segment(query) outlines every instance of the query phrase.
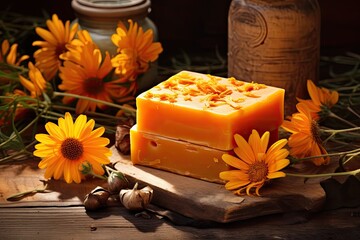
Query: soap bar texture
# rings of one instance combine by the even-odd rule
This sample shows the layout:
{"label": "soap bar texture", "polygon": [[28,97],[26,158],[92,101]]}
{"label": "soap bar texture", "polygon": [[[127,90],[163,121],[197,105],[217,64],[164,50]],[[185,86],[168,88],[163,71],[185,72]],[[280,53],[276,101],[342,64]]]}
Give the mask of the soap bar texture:
{"label": "soap bar texture", "polygon": [[277,141],[278,128],[282,124],[284,112],[284,98],[285,90],[261,84],[239,81],[233,78],[223,78],[194,72],[182,71],[136,97],[137,111],[137,130],[143,132],[188,142],[225,151],[233,149],[235,145],[233,136],[236,132],[246,139],[254,128],[261,134],[266,131],[270,131],[270,142]]}
{"label": "soap bar texture", "polygon": [[167,171],[211,182],[220,183],[224,183],[219,177],[219,172],[230,170],[229,166],[221,159],[222,155],[228,152],[193,144],[188,142],[171,139],[160,136],[138,131],[137,126],[136,125],[131,128],[130,133],[131,159],[133,164],[137,164]]}

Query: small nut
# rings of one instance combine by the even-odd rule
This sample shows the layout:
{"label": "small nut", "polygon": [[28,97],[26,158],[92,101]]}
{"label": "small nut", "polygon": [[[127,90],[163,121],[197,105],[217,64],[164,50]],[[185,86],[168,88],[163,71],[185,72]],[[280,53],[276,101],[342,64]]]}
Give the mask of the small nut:
{"label": "small nut", "polygon": [[95,196],[91,194],[87,194],[85,197],[84,202],[84,206],[86,210],[96,210],[100,208],[101,208],[101,204],[98,198]]}
{"label": "small nut", "polygon": [[86,210],[95,210],[106,207],[107,205],[107,201],[110,195],[109,191],[103,188],[98,186],[88,194],[85,197],[84,201],[84,205]]}

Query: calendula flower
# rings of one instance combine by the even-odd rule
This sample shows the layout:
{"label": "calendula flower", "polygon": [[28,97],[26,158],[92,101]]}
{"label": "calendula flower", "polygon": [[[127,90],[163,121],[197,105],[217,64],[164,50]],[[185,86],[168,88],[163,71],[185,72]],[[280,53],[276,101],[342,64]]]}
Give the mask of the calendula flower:
{"label": "calendula flower", "polygon": [[30,80],[26,79],[26,78],[20,75],[19,76],[20,81],[23,86],[30,92],[31,97],[35,98],[41,96],[44,91],[46,87],[46,81],[43,76],[39,69],[37,67],[36,68],[32,62],[29,62],[28,65],[29,71],[28,73]]}
{"label": "calendula flower", "polygon": [[41,48],[34,52],[34,57],[36,61],[36,65],[43,73],[45,77],[48,81],[52,79],[56,74],[61,64],[60,55],[66,51],[66,44],[70,43],[74,37],[77,31],[78,24],[76,23],[70,27],[70,21],[66,21],[65,24],[60,20],[56,14],[53,13],[52,20],[47,20],[46,24],[49,30],[38,27],[35,30],[40,37],[44,39],[44,41],[34,41],[32,46],[37,46]]}
{"label": "calendula flower", "polygon": [[326,114],[327,111],[331,108],[337,103],[339,99],[339,95],[337,91],[332,91],[326,88],[318,87],[310,80],[308,80],[307,83],[307,88],[311,99],[307,100],[305,100],[298,98],[298,101],[306,105],[306,107],[310,112],[312,116],[313,119],[317,121],[319,120],[322,114]]}
{"label": "calendula flower", "polygon": [[220,173],[220,178],[228,182],[225,184],[225,188],[232,191],[236,194],[240,194],[245,190],[247,195],[251,195],[251,191],[255,188],[255,193],[259,196],[259,190],[268,180],[281,177],[285,177],[285,173],[280,170],[287,166],[291,162],[286,158],[290,152],[287,149],[283,148],[287,143],[287,139],[282,139],[276,142],[268,149],[269,136],[270,136],[269,132],[265,132],[261,137],[257,131],[253,130],[247,142],[241,135],[237,134],[234,135],[237,146],[234,150],[236,156],[228,154],[223,154],[222,159],[229,165],[235,168],[236,170],[225,171]]}
{"label": "calendula flower", "polygon": [[[59,75],[63,82],[59,85],[59,89],[69,93],[75,94],[113,103],[113,99],[122,98],[120,95],[126,93],[121,90],[121,86],[117,85],[115,81],[113,81],[111,75],[113,68],[111,64],[110,57],[108,52],[105,53],[105,58],[103,59],[100,50],[91,42],[86,42],[84,45],[78,48],[69,48],[70,51],[66,54],[66,59],[62,67],[61,66]],[[85,99],[78,99],[76,107],[76,113],[82,113],[89,110],[91,111],[95,111],[97,107],[104,109],[106,105]],[[76,99],[73,97],[65,96],[62,101],[66,104],[68,104]]]}
{"label": "calendula flower", "polygon": [[[9,41],[6,39],[1,43],[0,58],[0,63],[6,63],[6,64],[0,66],[0,70],[6,73],[11,73],[12,69],[5,65],[7,64],[10,66],[20,66],[20,65],[23,61],[28,59],[29,57],[28,55],[24,55],[19,57],[17,52],[18,44],[14,44],[10,45]],[[5,83],[3,84],[9,83],[10,79],[6,77],[0,77],[0,83]]]}
{"label": "calendula flower", "polygon": [[4,62],[11,65],[18,66],[20,65],[22,61],[26,60],[30,57],[27,55],[25,55],[18,57],[18,51],[17,53],[18,44],[12,44],[10,47],[10,44],[8,40],[6,39],[2,41],[1,47],[0,58],[0,62]]}
{"label": "calendula flower", "polygon": [[157,60],[158,56],[163,50],[161,44],[158,42],[154,42],[153,35],[153,31],[150,29],[144,32],[142,28],[135,21],[135,23],[131,20],[129,20],[129,26],[128,31],[123,24],[119,24],[119,26],[116,30],[116,34],[113,34],[111,38],[112,42],[117,46],[117,51],[118,53],[112,60],[113,67],[115,67],[115,73],[123,76],[123,78],[132,81],[136,79],[138,75],[147,71],[149,67],[149,63]]}
{"label": "calendula flower", "polygon": [[88,31],[86,30],[81,30],[77,32],[77,38],[74,38],[70,43],[66,45],[66,47],[68,51],[66,51],[59,56],[63,60],[69,60],[78,63],[81,61],[81,55],[83,47],[87,44],[91,44],[93,49],[98,48],[96,44],[93,41]]}
{"label": "calendula flower", "polygon": [[[318,122],[312,118],[311,112],[304,103],[298,103],[297,108],[299,112],[293,114],[290,121],[289,120],[285,120],[282,125],[282,128],[291,133],[292,133],[289,139],[290,154],[295,157],[302,158],[314,156],[318,156],[328,154],[322,143],[320,136]],[[313,163],[318,166],[328,164],[331,158],[327,156],[325,157],[317,157],[312,159]]]}
{"label": "calendula flower", "polygon": [[108,164],[111,153],[110,149],[106,147],[110,142],[108,138],[101,137],[105,130],[104,126],[93,130],[96,122],[92,119],[88,121],[86,115],[79,115],[74,123],[71,114],[67,112],[64,118],[58,118],[58,125],[49,121],[45,126],[47,134],[36,134],[35,139],[41,143],[36,145],[33,154],[38,157],[42,158],[38,165],[42,169],[46,169],[45,174],[45,178],[61,179],[62,175],[67,183],[75,182],[80,184],[82,177],[81,170],[83,164],[89,163],[92,167],[94,173],[100,176],[104,174],[103,164]]}

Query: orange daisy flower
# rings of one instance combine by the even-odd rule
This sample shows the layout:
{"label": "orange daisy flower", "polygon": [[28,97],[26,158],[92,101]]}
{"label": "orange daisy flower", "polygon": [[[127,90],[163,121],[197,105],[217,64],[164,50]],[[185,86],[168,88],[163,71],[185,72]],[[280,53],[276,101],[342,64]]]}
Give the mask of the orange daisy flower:
{"label": "orange daisy flower", "polygon": [[0,57],[0,62],[4,62],[11,65],[20,66],[21,62],[28,59],[29,57],[28,55],[24,55],[19,58],[18,59],[17,47],[18,49],[18,44],[12,44],[10,47],[10,44],[8,40],[6,39],[2,42],[1,46]]}
{"label": "orange daisy flower", "polygon": [[283,148],[286,144],[288,140],[284,139],[275,142],[268,150],[268,145],[270,133],[266,132],[261,137],[255,129],[249,137],[248,143],[240,134],[235,134],[234,136],[237,146],[234,150],[236,156],[225,154],[221,157],[227,164],[237,169],[221,172],[219,176],[222,179],[228,181],[225,185],[225,189],[233,191],[236,194],[240,195],[245,190],[247,195],[251,195],[251,191],[254,189],[256,194],[259,196],[259,190],[268,180],[281,177],[285,177],[285,173],[280,170],[286,167],[291,162],[286,158],[289,154],[288,150]]}
{"label": "orange daisy flower", "polygon": [[48,81],[54,78],[61,64],[60,55],[66,51],[67,51],[66,46],[74,37],[77,31],[78,26],[77,22],[70,27],[70,21],[66,21],[65,26],[55,13],[52,17],[52,20],[47,20],[46,24],[49,30],[38,27],[35,30],[38,35],[46,41],[34,41],[32,46],[37,46],[41,48],[34,52],[34,57],[36,61],[36,65],[43,73],[45,77]]}
{"label": "orange daisy flower", "polygon": [[[293,114],[290,121],[285,119],[281,127],[292,134],[289,139],[290,154],[295,157],[302,158],[314,156],[318,156],[327,154],[326,150],[323,146],[321,139],[319,135],[319,127],[317,121],[313,119],[311,112],[308,107],[305,103],[298,103],[297,108],[299,112]],[[319,157],[312,159],[313,163],[318,166],[328,164],[330,160],[329,156],[325,157]]]}
{"label": "orange daisy flower", "polygon": [[321,113],[326,112],[326,110],[331,108],[337,103],[339,99],[339,95],[337,91],[332,91],[328,89],[324,88],[318,87],[310,80],[308,80],[307,83],[307,87],[311,100],[305,100],[298,98],[298,101],[304,104],[305,104],[306,108],[310,111],[313,119],[317,121],[320,119]]}
{"label": "orange daisy flower", "polygon": [[28,65],[29,71],[28,75],[29,75],[30,80],[29,80],[24,77],[20,75],[19,76],[20,81],[23,86],[30,92],[31,97],[35,98],[41,96],[44,91],[46,88],[46,81],[43,76],[39,69],[37,67],[36,68],[32,62],[29,62]]}
{"label": "orange daisy flower", "polygon": [[126,80],[135,81],[138,75],[147,71],[149,67],[149,63],[157,60],[158,56],[163,50],[161,44],[158,42],[153,42],[153,31],[150,29],[145,32],[144,33],[142,27],[139,27],[137,23],[129,19],[129,27],[128,31],[123,24],[119,24],[119,26],[116,31],[116,34],[113,34],[111,40],[118,47],[117,51],[118,53],[111,61],[114,68],[115,66],[115,73],[122,75],[125,82]]}
{"label": "orange daisy flower", "polygon": [[110,149],[106,147],[110,142],[108,138],[101,137],[105,131],[104,126],[93,130],[95,123],[94,119],[87,121],[86,115],[80,115],[74,122],[70,113],[67,112],[64,118],[58,118],[58,125],[49,121],[45,126],[47,134],[36,134],[35,139],[41,142],[35,146],[36,150],[32,153],[36,156],[42,158],[38,165],[42,169],[46,169],[45,174],[45,178],[51,178],[58,179],[63,176],[67,183],[75,182],[80,183],[83,176],[81,173],[82,165],[86,163],[90,164],[95,174],[102,175],[105,173],[102,165],[110,163],[109,157],[111,153]]}
{"label": "orange daisy flower", "polygon": [[[10,46],[10,42],[6,39],[1,43],[0,58],[0,62],[7,63],[5,64],[16,66],[20,66],[20,65],[23,61],[28,59],[30,57],[27,55],[25,55],[18,57],[18,51],[17,53],[18,44],[13,44]],[[9,73],[14,71],[5,65],[1,65],[3,66],[0,66],[0,70],[6,73]],[[0,83],[5,83],[5,84],[9,82],[9,79],[6,77],[0,77]]]}
{"label": "orange daisy flower", "polygon": [[[101,100],[109,102],[113,102],[113,99],[121,98],[120,94],[125,94],[121,89],[122,87],[116,84],[115,81],[111,80],[111,73],[113,69],[108,51],[105,54],[105,58],[103,59],[100,51],[92,41],[86,41],[81,47],[81,43],[78,47],[69,47],[69,51],[66,55],[62,68],[61,66],[59,75],[63,82],[59,85],[59,89],[70,93]],[[105,105],[91,100],[83,99],[79,99],[76,105],[76,113],[83,113],[89,110],[91,111],[95,111],[97,107],[104,109]],[[73,97],[65,96],[62,101],[66,104],[68,104],[76,99]]]}

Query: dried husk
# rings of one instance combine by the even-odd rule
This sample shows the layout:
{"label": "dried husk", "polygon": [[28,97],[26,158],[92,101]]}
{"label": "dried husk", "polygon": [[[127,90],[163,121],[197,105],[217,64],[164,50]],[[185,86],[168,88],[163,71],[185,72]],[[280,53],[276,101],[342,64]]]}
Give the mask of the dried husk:
{"label": "dried husk", "polygon": [[151,187],[147,186],[141,189],[137,189],[138,185],[138,183],[136,183],[133,189],[122,189],[119,194],[120,198],[120,202],[122,203],[124,207],[128,209],[128,210],[137,211],[145,209],[150,202],[151,202],[153,195],[153,190]]}
{"label": "dried husk", "polygon": [[135,120],[131,118],[129,118],[128,121],[122,124],[118,124],[116,128],[115,141],[115,146],[119,152],[125,155],[129,155],[130,153],[130,128],[135,124]]}

